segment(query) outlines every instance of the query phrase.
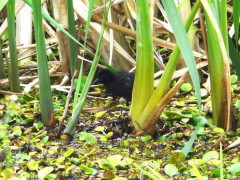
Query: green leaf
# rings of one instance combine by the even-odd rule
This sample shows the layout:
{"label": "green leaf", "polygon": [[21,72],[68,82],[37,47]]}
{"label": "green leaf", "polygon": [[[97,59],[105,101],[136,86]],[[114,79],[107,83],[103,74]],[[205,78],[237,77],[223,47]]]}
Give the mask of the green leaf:
{"label": "green leaf", "polygon": [[20,126],[15,126],[13,129],[13,131],[11,135],[12,135],[15,136],[13,135],[17,136],[21,136],[22,135],[22,131]]}
{"label": "green leaf", "polygon": [[2,170],[1,171],[1,179],[7,179],[5,180],[10,179],[10,175],[14,175],[16,171],[15,170],[14,168],[6,168]]}
{"label": "green leaf", "polygon": [[43,124],[42,122],[36,122],[38,123],[34,123],[34,126],[37,130],[38,131],[45,126]]}
{"label": "green leaf", "polygon": [[240,163],[235,163],[237,164],[234,164],[226,168],[231,172],[231,173],[235,175],[235,174],[239,174],[240,172]]}
{"label": "green leaf", "polygon": [[206,163],[212,166],[219,167],[219,166],[221,162],[219,159],[212,159],[210,160]]}
{"label": "green leaf", "polygon": [[31,159],[27,164],[27,166],[31,171],[38,170],[39,164],[38,166],[38,162],[33,159]]}
{"label": "green leaf", "polygon": [[208,91],[206,89],[202,88],[201,89],[201,97],[207,97],[208,93]]}
{"label": "green leaf", "polygon": [[49,180],[56,180],[58,176],[57,174],[50,174],[48,175],[47,175],[46,179]]}
{"label": "green leaf", "polygon": [[235,104],[233,105],[237,108],[240,109],[240,100],[237,100]]}
{"label": "green leaf", "polygon": [[85,174],[94,175],[97,173],[97,170],[93,168],[91,168],[85,165],[82,165],[78,167],[80,168],[80,169],[84,171]]}
{"label": "green leaf", "polygon": [[211,173],[216,176],[220,176],[220,170],[218,169],[211,169]]}
{"label": "green leaf", "polygon": [[113,136],[113,132],[109,132],[105,135],[105,139],[106,137],[107,139]]}
{"label": "green leaf", "polygon": [[151,167],[155,169],[159,169],[161,166],[162,162],[160,161],[153,161],[148,165]]}
{"label": "green leaf", "polygon": [[49,148],[51,149],[48,150],[48,152],[50,155],[57,154],[59,151],[59,147],[57,146],[53,146]]}
{"label": "green leaf", "polygon": [[223,135],[225,131],[223,130],[225,129],[220,128],[214,128],[213,131],[222,135],[222,133]]}
{"label": "green leaf", "polygon": [[77,164],[81,162],[82,161],[78,158],[68,158],[68,160],[74,164]]}
{"label": "green leaf", "polygon": [[192,85],[190,83],[186,83],[182,85],[181,88],[182,91],[188,92],[192,90]]}
{"label": "green leaf", "polygon": [[45,177],[51,173],[54,169],[54,168],[50,166],[51,167],[46,167],[42,169],[38,172],[38,177],[40,180],[44,180]]}
{"label": "green leaf", "polygon": [[96,143],[96,138],[91,134],[86,132],[82,132],[80,135],[79,139],[82,141],[86,141],[91,143],[92,144]]}
{"label": "green leaf", "polygon": [[49,138],[49,136],[46,136],[40,141],[45,144],[48,142]]}
{"label": "green leaf", "polygon": [[63,153],[64,157],[69,157],[75,150],[72,148],[68,149],[64,154]]}
{"label": "green leaf", "polygon": [[144,135],[146,136],[141,136],[141,140],[144,142],[149,141],[153,138],[149,135]]}
{"label": "green leaf", "polygon": [[107,158],[112,166],[115,168],[116,166],[121,165],[123,157],[124,156],[118,155],[114,155],[110,156]]}
{"label": "green leaf", "polygon": [[188,162],[189,166],[190,165],[194,164],[195,166],[199,167],[206,162],[202,159],[190,159]]}
{"label": "green leaf", "polygon": [[167,164],[164,168],[164,172],[168,175],[172,177],[173,177],[173,176],[178,174],[178,169],[175,165],[171,164]]}
{"label": "green leaf", "polygon": [[130,145],[130,144],[128,140],[123,140],[123,143],[125,147],[129,147]]}
{"label": "green leaf", "polygon": [[[106,127],[102,126],[99,126],[94,129],[94,130],[98,132],[104,132],[104,131]],[[102,110],[102,112],[103,112],[103,111]]]}
{"label": "green leaf", "polygon": [[180,152],[174,152],[170,157],[169,162],[173,164],[174,163],[175,164],[179,163],[183,161],[185,157],[184,153]]}
{"label": "green leaf", "polygon": [[219,153],[216,151],[210,151],[206,153],[203,155],[203,159],[206,163],[207,162],[212,159],[219,159]]}
{"label": "green leaf", "polygon": [[48,53],[48,59],[49,61],[53,61],[55,58],[55,54],[54,53],[50,53],[49,55]]}
{"label": "green leaf", "polygon": [[185,107],[186,105],[184,101],[175,101],[174,103],[178,106],[180,106]]}
{"label": "green leaf", "polygon": [[17,136],[21,136],[22,135],[22,131],[21,130],[17,130],[15,131],[10,135]]}
{"label": "green leaf", "polygon": [[232,84],[237,82],[238,78],[238,76],[236,75],[231,75],[230,80]]}
{"label": "green leaf", "polygon": [[164,141],[166,138],[166,136],[161,136],[157,138],[157,141]]}
{"label": "green leaf", "polygon": [[60,163],[59,164],[63,163],[63,162],[66,158],[62,156],[56,159],[56,163]]}

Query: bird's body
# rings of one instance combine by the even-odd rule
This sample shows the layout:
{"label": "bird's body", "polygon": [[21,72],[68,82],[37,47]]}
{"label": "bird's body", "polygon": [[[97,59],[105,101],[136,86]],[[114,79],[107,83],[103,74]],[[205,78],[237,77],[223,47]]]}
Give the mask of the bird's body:
{"label": "bird's body", "polygon": [[97,83],[103,83],[108,93],[112,95],[114,98],[117,97],[122,97],[126,99],[127,101],[131,101],[133,85],[134,81],[134,72],[130,73],[126,71],[110,72],[112,71],[106,70],[102,70],[98,75],[97,79],[93,82],[96,84]]}

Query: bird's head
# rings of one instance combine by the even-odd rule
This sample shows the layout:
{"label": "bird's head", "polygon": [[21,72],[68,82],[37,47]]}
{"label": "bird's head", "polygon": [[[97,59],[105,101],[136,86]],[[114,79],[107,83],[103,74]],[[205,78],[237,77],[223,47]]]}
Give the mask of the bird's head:
{"label": "bird's head", "polygon": [[97,78],[94,80],[92,84],[96,84],[103,83],[103,84],[113,82],[115,80],[115,76],[114,73],[107,69],[103,69],[97,74]]}

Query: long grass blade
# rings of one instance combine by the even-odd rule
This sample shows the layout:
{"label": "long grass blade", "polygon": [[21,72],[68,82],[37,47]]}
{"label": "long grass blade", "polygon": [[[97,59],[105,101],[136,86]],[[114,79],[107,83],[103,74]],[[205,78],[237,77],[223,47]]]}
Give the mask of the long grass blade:
{"label": "long grass blade", "polygon": [[16,92],[20,92],[20,85],[19,74],[18,63],[17,54],[16,43],[15,20],[15,0],[9,0],[7,4],[7,13],[8,31],[9,42],[10,58],[10,71],[8,71],[8,75],[10,82],[10,87],[12,91]]}
{"label": "long grass blade", "polygon": [[40,100],[40,104],[42,121],[46,126],[50,126],[54,124],[53,111],[53,106],[50,79],[48,69],[46,52],[45,41],[44,33],[43,29],[42,18],[41,4],[41,0],[34,0],[32,5],[33,11],[34,28],[35,32],[35,36],[37,53],[38,70],[39,76],[39,82]]}
{"label": "long grass blade", "polygon": [[233,0],[233,16],[234,30],[234,34],[236,45],[238,45],[239,28],[240,10],[240,1],[238,0]]}
{"label": "long grass blade", "polygon": [[149,100],[153,92],[154,88],[154,75],[153,77],[154,69],[153,51],[152,30],[152,25],[151,23],[149,9],[147,0],[137,1],[137,54],[135,78],[133,90],[132,104],[130,112],[130,115],[136,129],[139,128],[139,124],[138,117],[145,107]]}
{"label": "long grass blade", "polygon": [[234,68],[238,77],[240,78],[240,57],[238,53],[238,51],[233,42],[231,38],[229,36],[228,40],[229,48],[229,55],[232,62]]}
{"label": "long grass blade", "polygon": [[196,67],[196,63],[192,53],[192,49],[188,40],[186,31],[185,30],[179,15],[175,4],[174,1],[170,0],[162,0],[163,4],[167,14],[174,33],[176,39],[180,49],[183,57],[189,70],[190,75],[194,86],[198,102],[198,107],[200,111],[201,105],[201,99],[200,86],[200,82],[198,72]]}

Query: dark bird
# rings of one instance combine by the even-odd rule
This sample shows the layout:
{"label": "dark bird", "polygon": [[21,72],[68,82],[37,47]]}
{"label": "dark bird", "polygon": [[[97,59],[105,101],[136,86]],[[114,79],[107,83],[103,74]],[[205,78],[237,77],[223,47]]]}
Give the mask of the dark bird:
{"label": "dark bird", "polygon": [[130,72],[124,71],[112,72],[109,70],[105,69],[100,71],[97,77],[93,82],[93,84],[97,84],[101,83],[104,84],[105,87],[107,92],[108,93],[114,97],[112,98],[121,97],[122,97],[128,101],[131,101],[132,96],[132,92],[134,80],[134,72],[128,73]]}

